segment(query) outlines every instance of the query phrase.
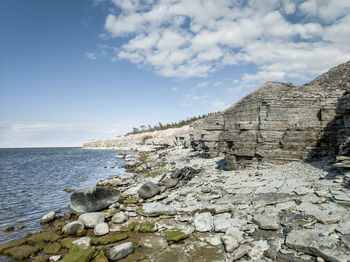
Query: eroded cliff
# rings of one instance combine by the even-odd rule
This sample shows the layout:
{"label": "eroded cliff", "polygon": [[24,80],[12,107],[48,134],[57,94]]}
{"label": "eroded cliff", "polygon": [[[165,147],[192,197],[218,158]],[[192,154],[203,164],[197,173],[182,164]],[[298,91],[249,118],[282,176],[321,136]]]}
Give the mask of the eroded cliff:
{"label": "eroded cliff", "polygon": [[258,165],[281,164],[292,161],[303,160],[312,160],[323,156],[336,154],[339,146],[338,137],[338,130],[342,128],[342,122],[336,119],[336,109],[344,93],[350,89],[350,61],[331,69],[314,80],[302,86],[295,86],[291,84],[276,82],[268,82],[259,89],[245,97],[224,111],[195,122],[190,126],[190,137],[193,148],[205,151],[212,155],[224,154],[229,168],[238,169]]}

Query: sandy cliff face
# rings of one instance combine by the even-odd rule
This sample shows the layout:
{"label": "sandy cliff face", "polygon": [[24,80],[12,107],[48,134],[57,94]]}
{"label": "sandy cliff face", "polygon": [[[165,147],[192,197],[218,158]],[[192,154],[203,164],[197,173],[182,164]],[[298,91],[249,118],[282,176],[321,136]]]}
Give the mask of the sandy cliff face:
{"label": "sandy cliff face", "polygon": [[105,149],[128,150],[151,151],[156,149],[165,148],[173,146],[185,146],[185,147],[189,145],[189,126],[184,126],[180,128],[171,128],[166,130],[147,132],[112,138],[100,140],[92,140],[84,143],[83,147],[87,149]]}
{"label": "sandy cliff face", "polygon": [[245,97],[223,112],[195,122],[190,127],[191,145],[198,150],[204,150],[212,155],[225,154],[228,166],[233,169],[237,169],[255,165],[281,164],[292,161],[313,159],[323,156],[337,153],[339,145],[337,141],[337,136],[341,121],[335,119],[337,106],[344,93],[350,89],[350,61],[330,70],[307,84],[300,86],[276,82],[268,82],[259,89]]}

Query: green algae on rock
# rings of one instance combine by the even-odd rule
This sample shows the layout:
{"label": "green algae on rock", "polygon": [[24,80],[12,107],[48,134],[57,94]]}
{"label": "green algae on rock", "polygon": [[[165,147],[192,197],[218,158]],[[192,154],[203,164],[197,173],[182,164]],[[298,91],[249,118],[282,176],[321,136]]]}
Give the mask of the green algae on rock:
{"label": "green algae on rock", "polygon": [[140,224],[140,228],[139,231],[143,233],[149,233],[157,231],[157,227],[154,222],[149,221],[145,221]]}
{"label": "green algae on rock", "polygon": [[74,241],[80,239],[78,238],[64,238],[66,239],[62,239],[60,242],[61,245],[66,248],[73,251],[75,250],[76,251],[78,250],[77,246],[72,243]]}
{"label": "green algae on rock", "polygon": [[39,247],[25,244],[25,245],[18,246],[5,250],[4,254],[9,256],[17,260],[23,260],[29,257],[39,251]]}
{"label": "green algae on rock", "polygon": [[90,261],[94,254],[95,250],[95,248],[93,247],[89,247],[89,248],[76,251],[71,251],[63,258],[62,262],[86,262]]}
{"label": "green algae on rock", "polygon": [[44,231],[46,232],[39,233],[34,235],[28,239],[28,243],[31,244],[33,244],[41,241],[50,242],[55,242],[62,238],[62,236],[57,233],[53,231]]}
{"label": "green algae on rock", "polygon": [[24,239],[16,239],[18,240],[14,240],[10,242],[4,244],[0,246],[0,253],[4,252],[5,250],[13,247],[22,245],[26,243],[26,240]]}
{"label": "green algae on rock", "polygon": [[112,232],[102,237],[98,238],[98,243],[102,244],[100,245],[105,245],[111,243],[117,242],[125,239],[128,238],[128,234],[124,233],[120,234],[121,233],[116,233]]}
{"label": "green algae on rock", "polygon": [[56,242],[48,244],[44,247],[43,252],[47,254],[54,254],[58,253],[61,248],[61,245],[59,243]]}
{"label": "green algae on rock", "polygon": [[174,229],[170,231],[165,231],[165,234],[167,241],[173,241],[177,242],[186,238],[188,236],[180,230],[178,229]]}

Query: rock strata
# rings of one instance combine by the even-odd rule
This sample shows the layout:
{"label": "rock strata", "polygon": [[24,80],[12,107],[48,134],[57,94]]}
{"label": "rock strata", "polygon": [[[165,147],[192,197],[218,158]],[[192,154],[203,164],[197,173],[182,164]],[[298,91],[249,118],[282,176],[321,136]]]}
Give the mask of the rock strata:
{"label": "rock strata", "polygon": [[[344,93],[350,89],[350,61],[331,69],[314,80],[302,86],[295,86],[288,83],[268,82],[259,89],[245,97],[224,111],[194,122],[190,128],[190,136],[192,147],[197,150],[202,150],[214,156],[224,153],[228,168],[237,169],[258,165],[283,164],[292,161],[316,159],[323,156],[335,155],[339,146],[342,153],[345,157],[339,159],[338,166],[347,165],[348,149],[348,141],[344,137],[349,137],[348,123],[349,119],[349,94],[340,101]],[[338,102],[339,102],[338,113],[343,122],[336,121],[335,117]]]}

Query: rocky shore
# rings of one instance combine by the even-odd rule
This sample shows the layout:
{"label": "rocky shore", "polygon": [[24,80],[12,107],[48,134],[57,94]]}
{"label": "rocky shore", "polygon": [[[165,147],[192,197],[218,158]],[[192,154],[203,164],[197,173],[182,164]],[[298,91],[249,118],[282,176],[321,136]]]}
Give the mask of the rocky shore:
{"label": "rocky shore", "polygon": [[350,197],[349,184],[350,176],[338,173],[331,168],[326,161],[309,164],[301,162],[295,162],[266,169],[255,168],[233,171],[225,171],[225,160],[221,157],[208,158],[190,149],[174,147],[147,153],[142,153],[135,159],[130,155],[121,155],[117,157],[126,157],[126,167],[128,171],[121,177],[113,176],[98,182],[97,187],[75,192],[71,196],[71,213],[59,218],[53,212],[42,218],[43,231],[0,246],[0,254],[8,256],[18,261],[138,261],[322,261],[346,262],[350,260]]}

